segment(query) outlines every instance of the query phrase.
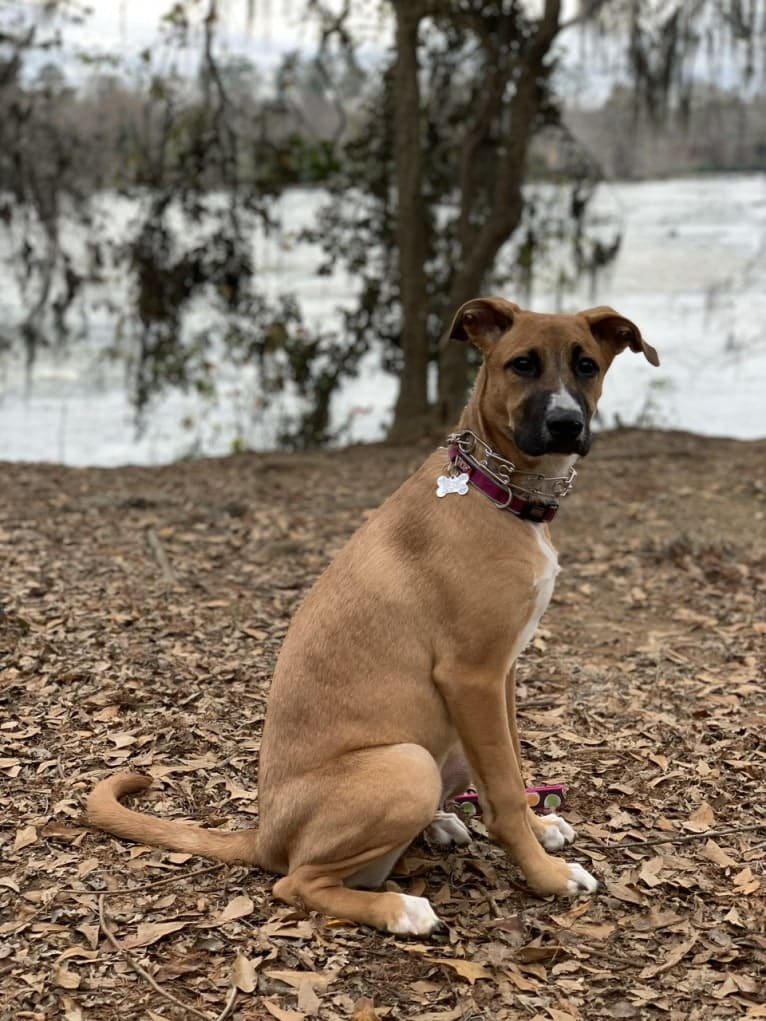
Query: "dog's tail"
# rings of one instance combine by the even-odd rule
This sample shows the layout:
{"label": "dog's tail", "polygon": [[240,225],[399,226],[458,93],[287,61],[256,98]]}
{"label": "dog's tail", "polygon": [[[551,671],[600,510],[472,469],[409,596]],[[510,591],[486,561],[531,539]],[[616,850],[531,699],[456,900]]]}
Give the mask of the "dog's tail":
{"label": "dog's tail", "polygon": [[256,830],[227,831],[212,829],[155,817],[126,808],[118,801],[122,796],[146,789],[151,785],[151,777],[136,773],[124,772],[100,781],[88,797],[86,811],[89,824],[119,837],[171,850],[195,854],[227,862],[257,863]]}

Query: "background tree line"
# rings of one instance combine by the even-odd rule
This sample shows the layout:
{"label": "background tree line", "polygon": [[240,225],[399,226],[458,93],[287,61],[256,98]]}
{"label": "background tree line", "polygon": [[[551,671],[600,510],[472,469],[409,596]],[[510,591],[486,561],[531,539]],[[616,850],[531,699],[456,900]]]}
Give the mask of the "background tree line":
{"label": "background tree line", "polygon": [[[306,14],[317,21],[317,51],[295,53],[270,77],[242,58],[224,57],[217,41],[223,13],[218,0],[173,3],[158,26],[158,43],[131,63],[84,53],[75,76],[61,42],[61,24],[81,14],[66,0],[40,4],[5,3],[0,9],[0,221],[6,228],[5,252],[23,294],[23,316],[0,327],[0,345],[24,351],[31,365],[40,346],[73,343],[87,333],[87,311],[99,282],[118,272],[128,281],[128,307],[115,308],[115,351],[129,360],[136,407],[143,412],[166,385],[213,389],[216,362],[257,363],[264,396],[289,389],[298,399],[296,413],[283,429],[282,442],[300,447],[332,440],[331,397],[371,350],[400,381],[390,436],[405,440],[449,427],[462,404],[473,368],[463,347],[440,344],[451,311],[482,289],[511,289],[523,298],[542,269],[557,266],[555,288],[563,300],[571,283],[607,264],[620,247],[619,225],[596,221],[589,203],[600,178],[703,169],[762,168],[766,154],[765,100],[759,89],[766,9],[760,0],[614,0],[588,3],[566,17],[558,0],[526,5],[510,0],[350,0],[341,5],[305,0]],[[278,197],[294,186],[322,185],[327,201],[300,239],[320,245],[325,273],[345,266],[357,285],[337,324],[307,322],[296,293],[267,298],[261,291],[251,243],[255,230],[278,232]],[[567,76],[560,71],[575,24],[593,53],[620,55],[623,73],[600,111],[567,107]],[[390,26],[391,45],[380,61],[361,61],[351,18],[364,5]],[[104,193],[132,200],[130,223],[118,240],[105,228]],[[704,78],[705,61],[724,60],[732,89],[723,92]],[[192,329],[190,312],[196,301],[217,312],[215,329]],[[177,56],[196,52],[192,71]]]}
{"label": "background tree line", "polygon": [[711,84],[698,85],[688,108],[658,123],[645,115],[635,116],[633,95],[627,86],[616,86],[606,100],[596,108],[568,106],[565,118],[572,131],[588,149],[598,154],[605,173],[609,178],[630,180],[704,172],[759,172],[766,168],[766,97],[763,93],[747,98],[732,90],[726,90]]}

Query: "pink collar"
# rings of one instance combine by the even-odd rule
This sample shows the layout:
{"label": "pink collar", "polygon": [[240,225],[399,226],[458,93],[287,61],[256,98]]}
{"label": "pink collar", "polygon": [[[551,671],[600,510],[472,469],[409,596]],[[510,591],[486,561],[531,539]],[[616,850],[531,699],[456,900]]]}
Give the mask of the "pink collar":
{"label": "pink collar", "polygon": [[[483,493],[500,509],[509,511],[520,518],[535,523],[550,522],[560,506],[557,499],[541,502],[540,497],[518,495],[511,490],[510,477],[518,471],[513,464],[492,451],[487,443],[469,431],[449,435],[448,457],[453,467],[468,476],[468,482]],[[561,479],[547,480],[557,482],[556,496],[565,496],[572,487],[576,473],[572,468],[569,475]],[[484,456],[480,462],[474,452],[477,444],[484,448]],[[497,465],[494,469],[490,467],[490,461]],[[533,474],[523,472],[518,474]]]}

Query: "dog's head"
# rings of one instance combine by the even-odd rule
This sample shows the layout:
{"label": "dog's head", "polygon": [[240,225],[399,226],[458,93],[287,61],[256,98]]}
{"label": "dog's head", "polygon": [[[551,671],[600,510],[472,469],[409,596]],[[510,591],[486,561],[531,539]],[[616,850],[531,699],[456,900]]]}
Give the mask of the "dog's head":
{"label": "dog's head", "polygon": [[521,453],[532,459],[547,454],[586,454],[590,446],[590,423],[602,390],[603,378],[614,357],[626,348],[643,354],[652,365],[659,365],[658,353],[642,337],[637,325],[605,305],[570,315],[532,313],[498,296],[470,300],[457,311],[448,335],[453,339],[472,342],[483,353],[484,361],[473,397],[480,402],[482,418],[508,438]]}

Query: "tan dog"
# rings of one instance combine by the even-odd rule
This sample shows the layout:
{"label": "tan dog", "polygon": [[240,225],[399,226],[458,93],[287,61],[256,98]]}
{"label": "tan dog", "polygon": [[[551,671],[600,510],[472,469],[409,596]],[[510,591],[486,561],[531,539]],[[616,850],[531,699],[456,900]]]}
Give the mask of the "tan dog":
{"label": "tan dog", "polygon": [[148,777],[126,773],[100,782],[89,797],[87,814],[94,825],[122,837],[229,861],[256,863],[283,876],[273,889],[279,899],[399,934],[432,934],[442,926],[426,898],[366,890],[382,885],[403,850],[425,829],[439,842],[467,842],[469,834],[457,817],[440,811],[445,799],[474,779],[489,832],[505,847],[533,889],[542,894],[570,895],[595,890],[597,881],[580,866],[548,854],[575,837],[572,828],[555,816],[537,817],[527,808],[515,716],[514,664],[549,602],[558,568],[546,523],[571,483],[573,462],[590,447],[589,425],[612,357],[627,347],[658,365],[658,357],[634,324],[606,306],[571,315],[538,315],[498,297],[471,300],[458,311],[449,336],[476,344],[485,359],[447,454],[439,449],[361,527],[316,583],[292,622],[273,678],[260,756],[259,829],[234,832],[209,830],[128,811],[116,799],[150,785]]}

